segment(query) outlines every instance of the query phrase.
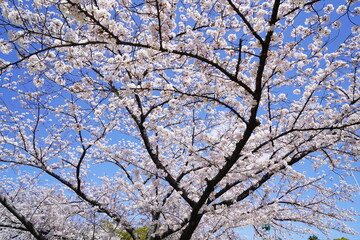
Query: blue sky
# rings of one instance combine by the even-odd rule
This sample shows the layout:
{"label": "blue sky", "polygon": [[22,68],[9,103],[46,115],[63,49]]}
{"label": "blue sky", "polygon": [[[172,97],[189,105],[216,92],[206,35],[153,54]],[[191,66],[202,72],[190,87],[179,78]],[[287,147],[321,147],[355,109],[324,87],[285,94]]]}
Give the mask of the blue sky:
{"label": "blue sky", "polygon": [[[333,42],[331,46],[335,46],[340,42],[349,34],[350,27],[351,25],[349,21],[348,25],[344,25],[341,31],[341,35],[337,38],[337,40]],[[334,232],[328,237],[331,239],[343,237],[347,237],[351,240],[359,240],[360,238],[360,233],[354,236],[336,232]],[[356,198],[354,203],[345,203],[344,202],[343,207],[348,208],[352,207],[355,208],[359,213],[360,211],[360,194],[358,194]],[[349,181],[352,181],[355,186],[357,178],[357,182],[360,182],[360,173],[354,173],[354,179],[352,176],[348,177]],[[352,227],[359,232],[360,232],[360,221],[360,217],[357,217],[358,222],[353,223],[349,223],[349,226]],[[96,174],[100,175],[100,176],[104,173],[109,174],[109,169],[111,169],[111,165],[108,169],[100,168],[95,170]],[[248,229],[244,230],[244,235],[249,235],[250,239],[252,239],[252,231],[251,229]],[[2,92],[4,93],[3,97],[5,98],[9,98],[11,97],[11,93],[7,92]],[[319,239],[326,239],[326,237],[320,234],[317,235],[321,238]],[[306,235],[303,239],[307,239]],[[1,54],[0,57],[4,57]],[[8,173],[11,175],[14,173]],[[358,18],[355,20],[359,20]],[[2,88],[1,91],[3,91]]]}

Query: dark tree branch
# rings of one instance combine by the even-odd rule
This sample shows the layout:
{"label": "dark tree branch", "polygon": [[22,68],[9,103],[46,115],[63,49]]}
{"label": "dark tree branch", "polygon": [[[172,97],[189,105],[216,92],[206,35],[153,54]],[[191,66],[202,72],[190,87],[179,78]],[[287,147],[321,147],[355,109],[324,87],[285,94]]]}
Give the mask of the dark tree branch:
{"label": "dark tree branch", "polygon": [[143,141],[147,151],[150,157],[154,163],[157,168],[163,171],[164,171],[165,175],[164,177],[167,182],[179,193],[188,204],[192,207],[195,205],[195,202],[188,197],[188,194],[185,189],[181,188],[176,180],[174,179],[158,157],[155,153],[155,152],[150,143],[145,127],[143,125],[143,121],[139,120],[132,112],[128,107],[127,110],[134,120],[138,127]]}
{"label": "dark tree branch", "polygon": [[23,215],[9,202],[5,196],[0,195],[0,203],[19,220],[28,231],[38,240],[47,240],[47,238],[37,230],[32,222]]}
{"label": "dark tree branch", "polygon": [[264,44],[264,40],[261,37],[255,30],[252,26],[250,22],[246,19],[246,16],[242,13],[240,11],[236,6],[232,0],[228,0],[228,2],[232,8],[240,17],[251,32],[256,39],[263,45]]}

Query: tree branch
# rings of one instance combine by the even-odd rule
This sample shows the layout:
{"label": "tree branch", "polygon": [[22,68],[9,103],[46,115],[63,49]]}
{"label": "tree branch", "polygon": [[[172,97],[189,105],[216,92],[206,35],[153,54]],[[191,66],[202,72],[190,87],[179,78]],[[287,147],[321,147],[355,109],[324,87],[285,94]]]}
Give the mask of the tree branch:
{"label": "tree branch", "polygon": [[47,240],[47,238],[37,230],[32,222],[23,215],[7,200],[5,196],[0,195],[0,203],[19,220],[28,231],[38,240]]}

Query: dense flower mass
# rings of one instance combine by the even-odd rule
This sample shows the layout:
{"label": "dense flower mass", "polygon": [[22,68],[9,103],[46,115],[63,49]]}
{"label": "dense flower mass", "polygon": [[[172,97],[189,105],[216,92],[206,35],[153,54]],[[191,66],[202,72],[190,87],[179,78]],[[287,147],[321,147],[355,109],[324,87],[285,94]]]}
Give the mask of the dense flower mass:
{"label": "dense flower mass", "polygon": [[147,239],[242,239],[241,230],[251,225],[257,238],[268,239],[272,238],[263,226],[268,225],[284,240],[292,234],[311,234],[318,230],[326,234],[331,230],[354,234],[346,225],[357,213],[338,207],[338,201],[350,201],[359,190],[350,177],[359,170],[360,140],[359,132],[360,120],[359,51],[360,47],[359,8],[355,1],[341,0],[330,3],[322,0],[107,0],[38,0],[34,1],[0,0],[0,88],[0,239],[117,239],[127,234],[138,240],[143,229]]}

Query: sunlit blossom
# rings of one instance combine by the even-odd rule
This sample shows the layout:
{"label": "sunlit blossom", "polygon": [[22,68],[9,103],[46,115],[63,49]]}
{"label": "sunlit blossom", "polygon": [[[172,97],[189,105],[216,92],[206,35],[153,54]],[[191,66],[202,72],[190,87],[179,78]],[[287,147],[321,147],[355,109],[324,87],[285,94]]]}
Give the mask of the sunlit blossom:
{"label": "sunlit blossom", "polygon": [[[254,228],[254,238],[298,239],[316,231],[331,235],[333,230],[348,234],[355,232],[345,224],[358,216],[349,206],[359,190],[354,184],[354,176],[359,170],[359,107],[358,74],[360,29],[356,22],[360,8],[352,1],[333,2],[297,0],[270,1],[184,0],[173,1],[159,0],[138,1],[128,0],[64,0],[0,1],[0,27],[2,35],[0,41],[0,239],[200,239],[244,239],[243,229]],[[271,231],[264,229],[268,224]]]}

